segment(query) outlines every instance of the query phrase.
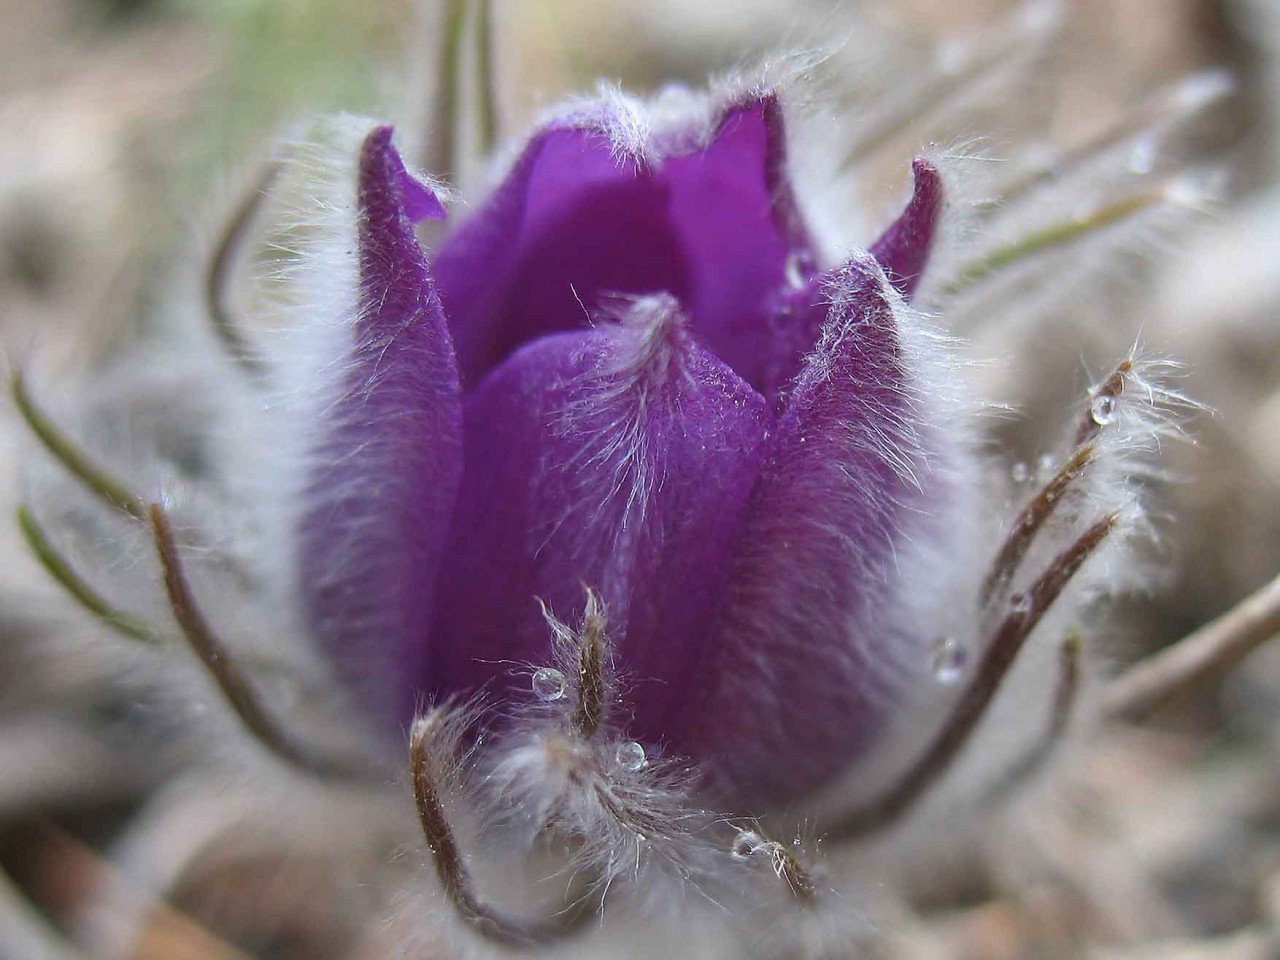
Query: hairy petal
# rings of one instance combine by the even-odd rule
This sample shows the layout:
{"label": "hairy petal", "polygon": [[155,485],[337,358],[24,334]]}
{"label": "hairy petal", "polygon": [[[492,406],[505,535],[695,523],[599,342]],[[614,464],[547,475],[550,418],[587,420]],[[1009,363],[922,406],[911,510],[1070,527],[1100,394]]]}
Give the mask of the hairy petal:
{"label": "hairy petal", "polygon": [[895,294],[872,259],[850,262],[831,279],[826,296],[832,305],[820,338],[793,385],[739,531],[726,608],[715,645],[719,660],[704,694],[693,743],[696,755],[712,757],[710,775],[733,799],[768,806],[800,795],[828,781],[865,747],[879,723],[884,703],[894,694],[892,658],[876,648],[886,640],[876,629],[905,515],[927,481],[921,425],[916,422],[913,381],[905,365],[894,314]]}
{"label": "hairy petal", "polygon": [[914,186],[913,195],[905,210],[871,247],[871,251],[898,292],[910,300],[927,265],[933,243],[936,225],[943,199],[943,189],[941,179],[936,168],[926,160],[918,157],[913,163]]}
{"label": "hairy petal", "polygon": [[[758,386],[766,396],[775,397],[782,393],[801,369],[805,358],[816,344],[831,307],[829,292],[840,280],[838,270],[819,275],[791,277],[795,282],[779,290],[770,302],[771,320],[774,332],[774,344],[764,363]],[[912,296],[928,262],[943,197],[942,183],[936,169],[922,158],[913,163],[915,181],[913,196],[901,214],[869,250],[898,292],[908,300]]]}
{"label": "hairy petal", "polygon": [[655,744],[678,735],[692,678],[705,668],[710,625],[719,604],[734,529],[755,476],[771,419],[763,399],[693,339],[669,297],[654,297],[634,303],[621,324],[549,336],[521,349],[491,373],[467,401],[464,479],[441,588],[442,598],[422,675],[428,692],[441,695],[506,681],[513,663],[546,662],[549,635],[534,597],[540,597],[566,618],[581,612],[585,585],[597,590],[607,605],[621,668],[634,685],[635,735]]}
{"label": "hairy petal", "polygon": [[532,139],[490,201],[446,240],[434,265],[457,345],[463,382],[468,389],[519,345],[546,333],[584,327],[606,295],[667,292],[682,302],[699,337],[751,384],[757,383],[771,334],[765,300],[784,280],[788,258],[812,259],[785,175],[785,144],[780,109],[773,93],[754,93],[720,108],[709,130],[693,121],[639,137],[624,135],[636,121],[621,105],[606,101],[541,129]]}
{"label": "hairy petal", "polygon": [[[391,128],[378,126],[364,140],[358,161],[356,249],[360,303],[349,304],[348,354],[330,364],[345,377],[339,395],[328,409],[324,435],[314,453],[300,533],[300,578],[312,627],[340,660],[372,680],[377,670],[393,669],[429,623],[436,572],[461,469],[461,403],[455,359],[440,302],[412,226],[415,217],[444,214],[431,188],[409,175],[391,143]],[[373,705],[388,714],[396,705],[384,702]]]}

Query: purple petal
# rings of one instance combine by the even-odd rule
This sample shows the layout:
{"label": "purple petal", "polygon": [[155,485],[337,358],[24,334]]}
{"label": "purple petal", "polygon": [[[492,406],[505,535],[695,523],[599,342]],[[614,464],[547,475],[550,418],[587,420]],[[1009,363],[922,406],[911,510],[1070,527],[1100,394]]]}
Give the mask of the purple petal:
{"label": "purple petal", "polygon": [[[413,228],[413,215],[432,212],[439,204],[426,186],[411,180],[391,142],[391,127],[378,127],[365,138],[359,158],[357,239],[361,304],[346,305],[355,316],[349,355],[335,359],[333,367],[346,372],[342,395],[329,412],[326,436],[316,452],[301,532],[301,577],[313,630],[369,687],[416,649],[428,624],[439,560],[461,468],[461,404],[455,360],[443,312]],[[387,715],[400,705],[383,701],[372,706]]]}
{"label": "purple petal", "polygon": [[[801,368],[804,358],[815,345],[829,310],[828,289],[837,279],[837,272],[807,277],[778,291],[770,303],[771,322],[774,330],[774,342],[757,383],[767,397],[778,396]],[[942,198],[942,185],[936,169],[922,158],[913,163],[915,182],[913,197],[901,215],[872,246],[871,252],[899,293],[908,298],[914,293],[928,260]]]}
{"label": "purple petal", "polygon": [[914,189],[912,198],[903,212],[872,246],[871,251],[899,292],[908,299],[912,296],[926,267],[932,247],[937,220],[943,197],[942,183],[936,168],[923,158],[913,161]]}
{"label": "purple petal", "polygon": [[435,269],[456,341],[463,381],[468,388],[521,344],[546,333],[583,327],[606,295],[668,292],[685,304],[695,332],[750,383],[757,383],[771,342],[766,300],[784,281],[788,256],[812,259],[785,175],[785,146],[780,109],[772,93],[736,101],[722,111],[711,134],[697,146],[697,129],[668,130],[642,147],[618,148],[607,131],[618,123],[603,104],[593,119],[547,127],[535,136],[490,201],[446,241],[435,260]]}
{"label": "purple petal", "polygon": [[703,705],[690,747],[728,797],[767,808],[816,788],[834,777],[864,748],[881,719],[882,705],[893,695],[891,657],[882,655],[878,645],[892,641],[877,627],[904,515],[920,497],[916,484],[924,474],[910,375],[904,368],[889,291],[874,264],[854,261],[842,270],[826,293],[833,304],[819,341],[796,380],[746,512],[735,548],[735,564],[728,587],[730,602],[717,634],[717,661],[709,675],[719,682],[695,695]]}
{"label": "purple petal", "polygon": [[762,398],[692,339],[667,297],[637,302],[623,324],[549,336],[522,348],[489,374],[467,401],[464,479],[441,585],[442,596],[424,675],[430,693],[438,695],[513,682],[511,664],[547,662],[550,640],[534,597],[541,597],[563,618],[581,613],[584,584],[598,590],[606,603],[622,669],[634,683],[635,735],[652,743],[680,736],[690,686],[706,667],[710,627],[720,602],[732,536],[758,466],[771,417]]}

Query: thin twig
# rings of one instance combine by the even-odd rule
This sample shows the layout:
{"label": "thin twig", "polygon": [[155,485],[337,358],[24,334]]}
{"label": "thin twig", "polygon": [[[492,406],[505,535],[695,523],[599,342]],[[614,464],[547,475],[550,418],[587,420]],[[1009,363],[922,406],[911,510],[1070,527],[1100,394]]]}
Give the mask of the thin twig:
{"label": "thin twig", "polygon": [[527,923],[508,917],[481,900],[474,891],[472,881],[446,813],[441,795],[439,765],[447,763],[450,758],[435,756],[432,749],[438,723],[442,722],[439,711],[433,711],[415,721],[410,733],[410,763],[413,791],[421,828],[443,890],[451,906],[462,920],[484,938],[509,947],[518,947],[540,944],[563,937],[572,931],[578,911],[573,910],[568,914],[550,921]]}
{"label": "thin twig", "polygon": [[1079,445],[1065,465],[1042,488],[1018,515],[980,591],[980,602],[987,604],[997,592],[1010,582],[1039,532],[1065,494],[1084,473],[1092,459],[1094,450],[1092,444]]}
{"label": "thin twig", "polygon": [[999,271],[1041,252],[1065,245],[1096,230],[1130,219],[1167,198],[1168,192],[1165,187],[1158,187],[1130,195],[1099,207],[1087,214],[1054,223],[1029,233],[976,258],[961,266],[954,279],[944,286],[944,292],[953,295],[965,291]]}
{"label": "thin twig", "polygon": [[1000,780],[990,792],[992,797],[1004,794],[1035,776],[1045,765],[1063,740],[1071,719],[1079,694],[1081,637],[1072,631],[1063,640],[1059,650],[1059,671],[1048,725],[1038,741]]}
{"label": "thin twig", "polygon": [[210,626],[197,604],[184,571],[178,547],[167,515],[158,504],[148,504],[148,512],[171,609],[183,635],[246,730],[269,751],[299,769],[325,779],[367,779],[377,773],[352,763],[318,756],[298,743],[263,707],[252,685]]}
{"label": "thin twig", "polygon": [[227,295],[231,274],[237,263],[238,256],[252,224],[280,170],[279,164],[270,162],[264,165],[252,184],[239,201],[224,225],[207,267],[204,286],[204,297],[207,311],[216,333],[230,357],[249,373],[255,375],[261,372],[261,364],[241,332],[240,325],[235,321]]}
{"label": "thin twig", "polygon": [[145,502],[130,491],[126,485],[92,462],[44,413],[35,403],[26,386],[25,378],[20,370],[14,369],[11,374],[11,393],[16,407],[25,422],[51,455],[93,493],[113,508],[137,520],[146,520]]}
{"label": "thin twig", "polygon": [[17,509],[18,524],[29,549],[48,574],[83,608],[116,632],[130,639],[157,646],[163,642],[160,632],[149,624],[111,606],[77,573],[53,544],[30,511],[23,505]]}
{"label": "thin twig", "polygon": [[998,689],[1030,633],[1084,562],[1099,548],[1113,528],[1117,517],[1111,515],[1094,524],[1073,543],[1055,557],[1027,593],[1028,603],[1025,610],[1013,610],[1001,621],[974,675],[935,741],[895,784],[879,797],[839,819],[829,830],[831,839],[848,839],[890,826],[910,811],[932,785],[947,772],[984,716]]}
{"label": "thin twig", "polygon": [[1136,663],[1109,684],[1103,699],[1103,714],[1112,719],[1134,722],[1142,720],[1165,703],[1190,691],[1207,680],[1229,670],[1253,650],[1280,633],[1280,576],[1241,602],[1226,613],[1171,646]]}

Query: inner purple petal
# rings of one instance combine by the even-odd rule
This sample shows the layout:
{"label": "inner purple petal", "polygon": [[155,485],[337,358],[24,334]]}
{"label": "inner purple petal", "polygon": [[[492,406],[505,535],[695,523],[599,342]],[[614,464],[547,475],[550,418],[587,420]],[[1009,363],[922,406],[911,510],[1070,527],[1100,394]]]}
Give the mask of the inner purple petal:
{"label": "inner purple petal", "polygon": [[753,386],[761,386],[775,341],[767,300],[786,279],[788,255],[810,256],[784,177],[781,122],[775,100],[766,95],[727,109],[706,146],[652,162],[618,153],[605,135],[589,128],[553,127],[536,136],[487,205],[444,241],[433,265],[455,339],[464,389],[473,388],[482,376],[521,344],[555,331],[586,327],[604,299],[615,294],[671,293],[684,304],[699,339]]}

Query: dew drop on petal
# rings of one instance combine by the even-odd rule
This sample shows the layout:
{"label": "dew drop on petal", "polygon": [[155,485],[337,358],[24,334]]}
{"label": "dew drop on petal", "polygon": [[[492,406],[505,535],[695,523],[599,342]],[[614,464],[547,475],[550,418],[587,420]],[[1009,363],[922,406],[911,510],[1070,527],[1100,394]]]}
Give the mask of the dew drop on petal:
{"label": "dew drop on petal", "polygon": [[934,677],[939,683],[950,686],[956,683],[963,677],[968,659],[968,653],[958,641],[950,637],[945,637],[935,643],[931,656],[931,666]]}
{"label": "dew drop on petal", "polygon": [[806,250],[793,250],[787,256],[784,267],[785,277],[789,286],[793,288],[800,288],[804,286],[816,271],[812,255]]}
{"label": "dew drop on petal", "polygon": [[1011,478],[1015,484],[1022,484],[1027,482],[1030,477],[1030,469],[1027,463],[1023,461],[1018,461],[1011,465],[1010,472]]}
{"label": "dew drop on petal", "polygon": [[1116,421],[1118,414],[1118,401],[1112,394],[1104,393],[1096,396],[1092,401],[1090,409],[1090,417],[1097,426],[1106,426]]}
{"label": "dew drop on petal", "polygon": [[731,855],[734,859],[745,860],[761,850],[766,844],[764,838],[756,832],[751,830],[741,830],[736,835],[730,849]]}
{"label": "dew drop on petal", "polygon": [[628,772],[638,772],[648,765],[648,761],[644,747],[639,743],[633,740],[628,740],[618,745],[615,752],[615,761],[618,767]]}
{"label": "dew drop on petal", "polygon": [[548,667],[541,667],[532,675],[531,686],[533,691],[539,700],[546,702],[554,702],[564,698],[567,688],[567,681],[565,675],[559,670]]}

